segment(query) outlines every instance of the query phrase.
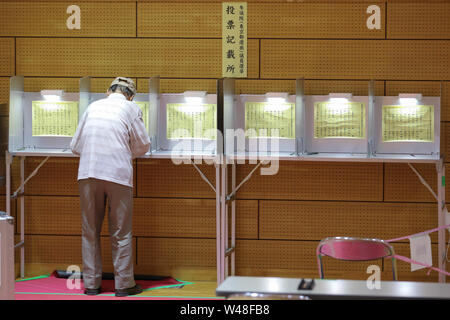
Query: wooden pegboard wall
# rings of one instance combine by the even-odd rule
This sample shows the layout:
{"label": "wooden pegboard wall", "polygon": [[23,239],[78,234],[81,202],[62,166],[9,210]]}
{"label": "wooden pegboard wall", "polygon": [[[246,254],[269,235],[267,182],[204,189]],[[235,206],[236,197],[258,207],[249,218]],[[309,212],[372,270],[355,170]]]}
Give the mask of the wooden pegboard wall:
{"label": "wooden pegboard wall", "polygon": [[[342,200],[365,201],[382,201],[382,164],[370,163],[325,163],[301,162],[280,161],[277,175],[268,175],[262,176],[259,171],[254,174],[251,180],[246,183],[237,193],[238,198],[243,199],[273,199],[306,200]],[[252,165],[241,165],[237,167],[237,181],[241,181],[250,172]]]}
{"label": "wooden pegboard wall", "polygon": [[[78,172],[79,158],[50,158],[39,170],[35,177],[28,182],[25,188],[25,193],[28,195],[68,195],[77,196],[79,195],[77,178],[78,178]],[[25,165],[25,176],[28,176],[41,162],[45,158],[39,157],[27,157]],[[135,162],[133,163],[134,175],[134,185],[136,185],[136,173]],[[134,189],[134,195],[136,195],[136,189]]]}
{"label": "wooden pegboard wall", "polygon": [[[181,237],[200,238],[215,238],[216,232],[215,200],[211,199],[172,199],[146,198],[138,198],[134,200],[133,227],[133,234],[137,236],[158,237],[172,237],[177,238]],[[236,217],[237,221],[236,236],[239,238],[257,238],[258,212],[258,206],[257,201],[249,200],[237,200],[236,205],[238,213]]]}
{"label": "wooden pegboard wall", "polygon": [[450,14],[450,3],[446,2],[436,3],[430,3],[423,1],[415,3],[389,3],[387,14],[387,18],[389,22],[386,36],[390,39],[450,39],[450,22],[448,18]]}
{"label": "wooden pegboard wall", "polygon": [[14,75],[15,69],[15,54],[14,50],[15,50],[14,38],[0,38],[0,76],[10,76]]}
{"label": "wooden pegboard wall", "polygon": [[136,6],[135,2],[116,2],[113,6],[108,2],[81,2],[76,4],[80,9],[82,16],[82,24],[79,29],[68,32],[65,21],[69,16],[66,12],[67,8],[74,3],[63,1],[52,1],[48,2],[29,1],[25,2],[19,1],[10,1],[8,2],[2,2],[2,9],[0,12],[0,21],[2,21],[2,27],[0,31],[0,36],[30,36],[53,37],[108,37],[112,38],[117,37],[132,37],[136,35]]}
{"label": "wooden pegboard wall", "polygon": [[450,41],[430,40],[416,41],[412,40],[396,41],[374,40],[303,40],[291,39],[287,40],[279,39],[262,39],[261,44],[261,78],[295,78],[302,74],[305,78],[334,79],[374,79],[379,80],[383,79],[394,80],[450,80]]}
{"label": "wooden pegboard wall", "polygon": [[219,21],[221,21],[221,3],[200,3],[196,2],[192,3],[148,2],[138,2],[138,36],[143,37],[191,37],[214,38],[220,38],[222,29]]}
{"label": "wooden pegboard wall", "polygon": [[[385,176],[384,201],[417,202],[430,202],[434,203],[435,199],[429,190],[421,183],[419,179],[409,167],[407,164],[398,164],[390,163],[385,165]],[[422,176],[434,191],[436,194],[437,190],[437,177],[435,164],[413,164],[413,166]],[[446,188],[446,199],[448,200],[450,195],[449,188]]]}
{"label": "wooden pegboard wall", "polygon": [[[429,229],[433,229],[435,225],[433,220],[438,207],[434,204],[392,203],[368,202],[329,202],[325,203],[321,201],[284,201],[262,200],[260,204],[260,239],[311,240],[321,240],[325,238],[334,236],[372,238],[387,240],[420,232]],[[432,241],[437,243],[437,234],[431,234]]]}
{"label": "wooden pegboard wall", "polygon": [[[384,29],[384,14],[382,17],[381,28],[372,32],[367,32],[366,23],[367,17],[365,13],[368,5],[365,3],[338,3],[329,2],[325,3],[286,3],[282,5],[276,3],[254,4],[249,4],[248,11],[249,11],[248,26],[249,37],[256,38],[274,38],[278,39],[285,38],[310,38],[314,39],[319,38],[353,38],[357,39],[366,38],[376,39],[377,38],[384,38],[385,34]],[[385,9],[385,4],[380,2],[369,3],[379,6],[382,13]]]}
{"label": "wooden pegboard wall", "polygon": [[[215,194],[209,186],[205,183],[192,165],[182,164],[176,165],[170,160],[138,159],[137,170],[137,195],[140,197],[172,197],[195,198],[208,198],[215,199]],[[200,165],[199,167],[205,174],[213,185],[215,185],[215,171],[214,167],[207,165]]]}
{"label": "wooden pegboard wall", "polygon": [[176,266],[195,267],[215,267],[216,265],[215,253],[216,247],[215,239],[196,239],[154,238],[138,238],[138,265],[144,265],[149,264],[163,266],[169,269]]}
{"label": "wooden pegboard wall", "polygon": [[[319,242],[306,241],[242,240],[238,240],[237,245],[236,258],[237,274],[244,276],[253,276],[310,277],[319,278],[316,254],[316,248]],[[324,268],[325,278],[332,279],[356,279],[365,280],[369,277],[366,271],[368,266],[372,264],[383,267],[383,263],[379,260],[363,262],[351,261],[343,261],[324,257]],[[404,281],[437,281],[437,272],[432,272],[428,277],[427,270],[423,269],[415,272],[410,272],[410,264],[401,261],[397,261],[398,279]],[[384,266],[383,271],[381,276],[383,281],[392,281],[392,269],[390,260],[384,259]],[[405,244],[394,244],[394,249],[397,254],[409,257],[409,245]],[[437,245],[432,245],[433,261],[437,261]]]}
{"label": "wooden pegboard wall", "polygon": [[[82,268],[81,247],[81,238],[78,236],[56,236],[34,235],[25,236],[25,258],[28,263],[40,263],[66,265],[78,265]],[[110,241],[109,237],[101,237],[101,245],[102,259],[104,267],[104,271],[111,270],[112,262],[110,245]],[[136,256],[136,239],[133,237],[133,255]],[[17,258],[19,251],[16,251],[16,262]]]}
{"label": "wooden pegboard wall", "polygon": [[[213,79],[160,79],[160,93],[182,93],[186,91],[206,91],[211,94],[216,93],[217,89],[217,80]],[[149,78],[144,78],[142,79],[138,79],[137,82],[138,92],[148,93],[149,89]]]}

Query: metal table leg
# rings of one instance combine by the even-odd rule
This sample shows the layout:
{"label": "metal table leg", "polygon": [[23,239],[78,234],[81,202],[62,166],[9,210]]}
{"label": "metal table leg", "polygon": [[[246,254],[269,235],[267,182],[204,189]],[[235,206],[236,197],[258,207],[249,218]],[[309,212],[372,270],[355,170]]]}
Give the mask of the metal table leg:
{"label": "metal table leg", "polygon": [[20,241],[21,245],[20,250],[20,257],[21,255],[20,262],[21,260],[20,266],[20,270],[21,278],[25,278],[25,229],[25,217],[24,198],[25,166],[25,157],[20,157],[20,169],[21,189],[18,191],[21,193],[20,198],[20,220],[21,218],[20,227]]}
{"label": "metal table leg", "polygon": [[[437,196],[438,200],[438,227],[445,225],[445,218],[444,214],[445,202],[445,164],[442,158],[441,161],[436,164],[437,174],[438,192]],[[445,238],[446,232],[445,228],[438,231],[438,268],[446,271],[446,253],[445,249],[446,237]],[[439,282],[444,283],[446,282],[446,275],[439,272]]]}
{"label": "metal table leg", "polygon": [[221,245],[222,241],[221,224],[221,196],[220,189],[221,181],[220,176],[221,172],[220,168],[220,164],[216,163],[215,162],[216,180],[216,252],[217,274],[217,284],[219,285],[222,281],[222,277],[223,272],[222,267],[222,256]]}

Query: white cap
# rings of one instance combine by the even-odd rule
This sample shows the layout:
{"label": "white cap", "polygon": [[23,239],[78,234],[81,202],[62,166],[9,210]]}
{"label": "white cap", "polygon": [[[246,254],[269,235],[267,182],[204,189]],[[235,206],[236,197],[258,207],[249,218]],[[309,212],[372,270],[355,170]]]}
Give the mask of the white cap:
{"label": "white cap", "polygon": [[136,87],[134,81],[130,78],[122,77],[118,77],[111,83],[110,87],[114,85],[121,85],[128,88],[133,94],[134,96],[136,93]]}

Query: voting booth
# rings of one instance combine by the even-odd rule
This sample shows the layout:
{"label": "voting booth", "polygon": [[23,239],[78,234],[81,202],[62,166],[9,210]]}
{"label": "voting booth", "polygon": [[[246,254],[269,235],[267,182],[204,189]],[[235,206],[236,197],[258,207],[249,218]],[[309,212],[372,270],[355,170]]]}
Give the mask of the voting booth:
{"label": "voting booth", "polygon": [[[136,94],[133,100],[138,106],[141,109],[144,123],[152,143],[152,151],[156,145],[156,134],[154,130],[156,126],[156,101],[153,100],[151,94],[143,93],[136,93]],[[108,98],[106,93],[107,89],[106,87],[104,93],[95,93],[91,91],[90,77],[86,77],[82,79],[85,90],[86,98],[89,104],[98,100]],[[152,82],[150,82],[150,86],[152,86]]]}
{"label": "voting booth", "polygon": [[336,153],[347,154],[367,154],[368,150],[368,131],[367,126],[369,122],[369,96],[355,96],[351,93],[330,93],[329,95],[319,96],[306,96],[305,119],[305,128],[306,138],[305,154],[320,153]]}
{"label": "voting booth", "polygon": [[217,94],[211,94],[204,91],[187,91],[179,93],[160,93],[159,77],[150,78],[149,96],[152,98],[152,109],[150,113],[151,118],[150,122],[154,124],[153,128],[154,134],[152,142],[154,142],[154,154],[166,153],[170,152],[175,155],[185,155],[194,154],[215,155],[217,152],[217,127],[218,123]]}
{"label": "voting booth", "polygon": [[[20,240],[14,247],[20,250],[20,268],[21,276],[24,277],[25,243],[24,221],[25,219],[24,186],[38,171],[50,157],[73,157],[70,147],[70,143],[80,120],[90,101],[89,90],[89,78],[82,78],[79,82],[79,92],[65,92],[61,90],[43,90],[39,92],[24,92],[24,76],[15,76],[10,79],[9,133],[9,139],[8,150],[5,155],[6,169],[6,213],[11,216],[10,200],[18,197],[20,206]],[[15,192],[11,192],[11,165],[14,157],[18,157],[20,161],[20,186]],[[27,156],[45,157],[29,176],[25,178],[25,160]]]}
{"label": "voting booth", "polygon": [[[43,90],[39,92],[24,92],[24,78],[20,76],[11,77],[10,84],[10,102],[9,125],[9,140],[8,151],[11,153],[29,153],[29,154],[46,152],[53,153],[71,153],[69,149],[71,139],[75,133],[79,120],[86,107],[85,102],[81,99],[83,95],[78,92],[65,92],[62,90]],[[82,80],[80,80],[80,91],[81,89]]]}
{"label": "voting booth", "polygon": [[[235,86],[234,79],[224,79],[224,128],[225,154],[229,157],[235,157],[288,156],[297,155],[303,152],[303,102],[303,94],[301,89],[297,90],[296,94],[290,94],[286,92],[268,92],[264,94],[235,94]],[[301,85],[297,84],[297,88],[302,88],[302,80],[298,80]]]}
{"label": "voting booth", "polygon": [[397,96],[375,97],[375,103],[373,119],[373,124],[375,129],[373,138],[374,146],[373,155],[376,156],[415,155],[423,157],[439,157],[440,147],[440,97],[425,97],[420,93],[404,93]]}
{"label": "voting booth", "polygon": [[[270,92],[264,95],[254,95],[244,94],[239,96],[237,103],[236,116],[235,120],[236,128],[245,131],[245,145],[237,145],[237,152],[256,152],[265,147],[267,151],[272,150],[272,147],[278,147],[281,152],[295,152],[295,96],[284,92]],[[263,139],[268,141],[266,145],[259,143]],[[279,138],[278,146],[273,142]]]}
{"label": "voting booth", "polygon": [[[92,93],[90,77],[82,77],[79,82],[79,92],[65,92],[61,90],[43,90],[39,92],[24,92],[24,76],[15,76],[10,79],[9,147],[5,157],[6,167],[6,213],[11,214],[10,199],[18,197],[20,205],[20,240],[15,246],[20,252],[20,271],[22,278],[25,273],[25,215],[24,192],[26,184],[51,157],[75,157],[70,150],[70,143],[80,120],[90,104],[96,101],[107,97],[106,88],[104,93]],[[140,158],[145,158],[181,160],[183,163],[192,164],[203,179],[219,197],[220,171],[216,161],[222,152],[222,134],[216,130],[221,128],[222,117],[222,109],[218,112],[218,94],[209,94],[205,91],[190,91],[179,93],[160,93],[160,77],[149,78],[149,93],[137,93],[133,100],[142,111],[143,119],[151,141],[151,148],[148,153]],[[14,157],[20,158],[20,187],[11,193],[11,164]],[[210,160],[207,164],[216,164],[215,177],[215,186],[197,165],[198,161]],[[29,175],[25,177],[25,158],[30,156],[42,157],[40,162]],[[216,205],[216,215],[220,209]]]}

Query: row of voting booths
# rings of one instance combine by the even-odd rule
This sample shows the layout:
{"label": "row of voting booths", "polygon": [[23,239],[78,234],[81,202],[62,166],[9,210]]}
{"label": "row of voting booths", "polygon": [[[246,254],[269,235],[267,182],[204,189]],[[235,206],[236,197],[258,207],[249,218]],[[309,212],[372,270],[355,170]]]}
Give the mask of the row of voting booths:
{"label": "row of voting booths", "polygon": [[[305,95],[303,80],[296,80],[296,94],[270,92],[263,95],[244,94],[237,96],[224,107],[224,118],[229,120],[224,129],[245,130],[246,144],[226,145],[225,154],[260,153],[287,159],[291,157],[301,157],[307,159],[332,157],[343,160],[355,158],[394,158],[421,157],[425,159],[439,159],[440,107],[440,97],[423,97],[420,93],[402,94],[396,97],[373,96],[373,81],[369,84],[367,96],[355,96],[351,93],[331,93],[327,95]],[[267,149],[264,144],[252,142],[253,139],[267,139]],[[232,80],[229,87],[233,87]]]}
{"label": "row of voting booths", "polygon": [[[216,193],[217,243],[217,265],[218,284],[224,280],[230,270],[234,275],[235,217],[234,195],[255,170],[240,183],[235,182],[235,166],[248,160],[351,161],[367,161],[421,163],[436,163],[438,176],[443,177],[443,162],[440,153],[440,97],[425,97],[419,92],[401,94],[397,96],[374,96],[373,80],[369,84],[366,96],[331,92],[327,95],[305,95],[303,79],[295,80],[295,93],[279,92],[268,92],[264,94],[236,94],[234,79],[217,79],[217,92],[213,94],[205,91],[190,91],[175,93],[160,93],[160,77],[154,77],[149,80],[149,93],[138,93],[134,100],[143,112],[143,119],[152,143],[151,149],[143,158],[182,159],[194,166],[203,178]],[[9,168],[13,157],[20,157],[22,171],[24,158],[28,156],[58,157],[71,157],[70,142],[80,120],[90,103],[107,96],[103,93],[91,93],[90,77],[80,79],[79,92],[65,92],[61,90],[43,90],[39,92],[24,92],[24,77],[16,76],[11,78],[10,91],[9,136],[9,146],[6,158],[7,170],[7,212],[9,208],[11,177]],[[215,184],[208,180],[198,167],[199,160],[216,166],[216,179]],[[443,232],[439,236],[439,252],[445,252],[445,236]],[[21,242],[16,246],[22,249],[22,275],[23,271],[24,229],[21,225]],[[438,185],[438,203],[445,203],[442,183]],[[232,168],[233,182],[229,187],[226,177],[229,164]],[[23,193],[26,180],[22,172],[22,185],[12,196]],[[438,225],[443,225],[443,207],[439,205]],[[232,216],[231,225],[227,225],[229,211]],[[445,263],[440,256],[439,268]]]}
{"label": "row of voting booths", "polygon": [[[215,94],[200,91],[160,94],[159,89],[159,78],[150,78],[149,94],[138,93],[134,100],[143,112],[143,120],[153,143],[148,155],[169,152],[185,154],[196,153],[213,155],[222,154],[229,155],[247,153],[269,153],[273,156],[283,155],[304,156],[359,157],[419,156],[430,159],[439,159],[440,109],[440,97],[425,97],[418,93],[408,93],[393,97],[374,96],[372,88],[368,88],[368,96],[355,96],[350,93],[331,93],[327,95],[303,95],[303,80],[297,80],[296,93],[271,92],[256,95],[248,94],[234,95],[234,79],[220,79],[224,83],[217,88],[222,91]],[[105,93],[91,93],[89,77],[80,79],[80,92],[75,93],[58,90],[43,90],[39,92],[23,92],[23,77],[18,76],[11,79],[11,89],[9,143],[9,152],[13,154],[27,153],[68,152],[69,145],[79,121],[90,103],[106,97]],[[218,134],[226,140],[234,136],[235,142],[226,141],[224,145],[218,140]],[[267,140],[267,149],[260,143],[256,140]]]}

